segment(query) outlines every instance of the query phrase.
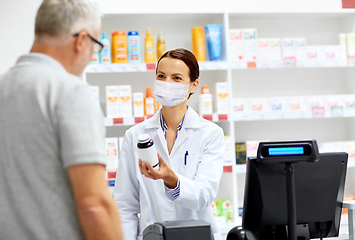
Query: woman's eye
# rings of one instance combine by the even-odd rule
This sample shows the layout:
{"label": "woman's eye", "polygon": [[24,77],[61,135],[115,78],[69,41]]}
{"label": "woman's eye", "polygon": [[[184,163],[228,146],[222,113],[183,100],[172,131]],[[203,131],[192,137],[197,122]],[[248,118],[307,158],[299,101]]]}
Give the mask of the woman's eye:
{"label": "woman's eye", "polygon": [[175,80],[183,80],[179,77],[175,77]]}
{"label": "woman's eye", "polygon": [[160,74],[161,75],[156,76],[159,78],[163,78],[164,76]]}

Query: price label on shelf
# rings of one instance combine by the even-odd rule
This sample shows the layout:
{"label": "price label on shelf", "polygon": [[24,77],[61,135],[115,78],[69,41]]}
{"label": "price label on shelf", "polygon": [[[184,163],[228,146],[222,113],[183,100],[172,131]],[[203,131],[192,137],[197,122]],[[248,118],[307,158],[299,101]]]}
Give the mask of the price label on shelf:
{"label": "price label on shelf", "polygon": [[284,67],[287,68],[295,68],[296,66],[296,58],[294,57],[285,57],[284,60]]}
{"label": "price label on shelf", "polygon": [[247,68],[256,68],[257,66],[256,62],[252,61],[254,62],[247,62]]}
{"label": "price label on shelf", "polygon": [[116,171],[107,171],[107,178],[110,179],[115,179],[116,177]]}
{"label": "price label on shelf", "polygon": [[124,125],[134,125],[135,120],[133,116],[129,117],[125,117],[124,120]]}
{"label": "price label on shelf", "polygon": [[204,62],[198,62],[199,66],[199,70],[202,71],[200,70],[205,70],[206,69],[205,66],[206,68],[206,63]]}
{"label": "price label on shelf", "polygon": [[156,64],[154,63],[147,63],[146,66],[146,70],[149,71],[155,70],[156,66]]}
{"label": "price label on shelf", "polygon": [[232,69],[243,69],[247,68],[247,65],[245,61],[240,61],[236,62],[232,62],[230,65]]}
{"label": "price label on shelf", "polygon": [[223,166],[223,172],[225,173],[232,172],[233,171],[233,167],[231,165],[229,166]]}
{"label": "price label on shelf", "polygon": [[211,64],[210,69],[212,70],[216,70],[221,69],[221,68],[220,64],[216,63],[212,63],[214,64]]}
{"label": "price label on shelf", "polygon": [[123,124],[123,118],[113,118],[113,125]]}
{"label": "price label on shelf", "polygon": [[325,117],[325,111],[324,107],[322,107],[316,106],[312,108],[312,117],[315,118],[321,118]]}
{"label": "price label on shelf", "polygon": [[206,62],[202,65],[204,65],[204,69],[207,70],[213,70],[213,66],[212,63],[208,62]]}
{"label": "price label on shelf", "polygon": [[218,121],[227,121],[228,119],[228,114],[218,114]]}
{"label": "price label on shelf", "polygon": [[112,187],[115,186],[115,180],[108,180],[108,186]]}
{"label": "price label on shelf", "polygon": [[204,115],[201,117],[207,120],[212,121],[213,119],[213,118],[212,114],[207,114],[209,115]]}
{"label": "price label on shelf", "polygon": [[137,124],[142,122],[146,119],[143,117],[135,117],[134,120],[135,124]]}

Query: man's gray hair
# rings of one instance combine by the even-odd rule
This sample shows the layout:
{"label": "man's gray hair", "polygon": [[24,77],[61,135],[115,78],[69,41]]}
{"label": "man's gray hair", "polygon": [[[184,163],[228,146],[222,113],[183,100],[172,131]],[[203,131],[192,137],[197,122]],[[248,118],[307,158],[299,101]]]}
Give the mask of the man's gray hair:
{"label": "man's gray hair", "polygon": [[44,0],[41,5],[37,13],[35,25],[35,33],[36,37],[49,36],[59,38],[65,37],[70,34],[75,34],[82,30],[86,30],[90,34],[92,34],[100,29],[101,21],[101,13],[97,5],[90,0]]}

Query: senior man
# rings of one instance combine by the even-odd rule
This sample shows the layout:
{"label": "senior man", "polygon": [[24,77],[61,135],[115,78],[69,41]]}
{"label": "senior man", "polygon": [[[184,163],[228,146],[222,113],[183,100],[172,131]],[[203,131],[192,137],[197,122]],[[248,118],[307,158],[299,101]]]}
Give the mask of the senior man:
{"label": "senior man", "polygon": [[0,77],[0,233],[1,239],[33,239],[37,240],[60,239],[66,240],[73,239],[122,239],[122,233],[117,209],[108,190],[105,175],[106,156],[104,146],[104,126],[101,112],[89,87],[79,77],[88,63],[94,51],[101,51],[102,45],[97,41],[100,31],[101,15],[96,5],[87,0],[44,0],[38,11],[35,26],[35,40],[30,53],[19,58],[15,66]]}

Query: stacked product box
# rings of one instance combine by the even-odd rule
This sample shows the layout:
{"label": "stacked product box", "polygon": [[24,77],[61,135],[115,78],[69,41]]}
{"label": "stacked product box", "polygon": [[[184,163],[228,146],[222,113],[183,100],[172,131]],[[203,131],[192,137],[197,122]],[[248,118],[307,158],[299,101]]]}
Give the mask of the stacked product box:
{"label": "stacked product box", "polygon": [[269,68],[282,68],[283,66],[282,54],[281,45],[281,39],[279,38],[270,38],[268,39],[269,43],[269,65],[268,63]]}
{"label": "stacked product box", "polygon": [[287,98],[285,97],[271,97],[269,101],[270,106],[270,110],[268,115],[267,118],[270,119],[282,119],[286,117],[284,116],[287,108]]}
{"label": "stacked product box", "polygon": [[348,65],[351,66],[355,66],[355,33],[347,33],[346,35],[347,49]]}
{"label": "stacked product box", "polygon": [[235,67],[240,68],[246,68],[246,63],[244,58],[243,47],[243,30],[241,29],[230,29],[229,32],[229,60],[233,63]]}
{"label": "stacked product box", "polygon": [[294,47],[293,38],[283,38],[281,39],[282,45],[282,50],[284,65],[285,68],[291,68],[296,67],[296,60],[295,51]]}
{"label": "stacked product box", "polygon": [[201,116],[205,115],[209,115],[213,114],[212,93],[211,95],[207,86],[203,86],[201,89],[201,93],[199,97],[199,113]]}
{"label": "stacked product box", "polygon": [[306,38],[293,38],[294,54],[295,52],[296,66],[299,67],[304,67],[304,62],[306,59]]}
{"label": "stacked product box", "polygon": [[260,38],[258,39],[257,40],[257,68],[267,68],[269,67],[270,57],[270,48],[269,39],[265,38]]}
{"label": "stacked product box", "polygon": [[347,65],[346,58],[343,52],[342,47],[341,45],[326,45],[322,46],[307,46],[306,49],[306,57],[307,61],[305,63],[305,67],[330,67],[345,66]]}
{"label": "stacked product box", "polygon": [[120,85],[118,86],[119,98],[119,117],[123,118],[124,117],[131,117],[132,115],[132,98],[131,85]]}
{"label": "stacked product box", "polygon": [[306,46],[306,60],[304,63],[306,68],[307,67],[320,67],[321,55],[320,57],[322,49],[321,46]]}
{"label": "stacked product box", "polygon": [[234,98],[233,101],[233,119],[236,121],[242,121],[247,120],[248,112],[247,113],[247,108],[249,108],[249,99],[245,98]]}
{"label": "stacked product box", "polygon": [[348,95],[343,95],[342,98],[344,108],[343,111],[343,116],[346,117],[354,117],[355,115],[355,95],[353,94],[346,94]]}
{"label": "stacked product box", "polygon": [[343,59],[347,59],[347,38],[345,33],[341,33],[340,35],[339,33],[339,41],[341,52],[340,51],[341,57],[339,58]]}
{"label": "stacked product box", "polygon": [[270,99],[268,98],[253,98],[249,100],[250,106],[250,107],[246,109],[249,110],[249,120],[254,120],[267,119],[268,114],[270,111]]}
{"label": "stacked product box", "polygon": [[255,157],[257,156],[257,152],[259,144],[262,141],[254,140],[248,140],[250,141],[246,141],[246,155],[247,159],[249,157]]}
{"label": "stacked product box", "polygon": [[132,108],[132,96],[131,85],[119,85],[115,86],[106,86],[106,114],[107,118],[119,118],[132,117],[133,113]]}
{"label": "stacked product box", "polygon": [[236,121],[261,120],[283,119],[316,118],[352,117],[355,116],[355,94],[345,94],[341,95],[327,95],[305,96],[276,97],[266,98],[233,98],[233,119]]}
{"label": "stacked product box", "polygon": [[228,83],[226,82],[217,82],[216,85],[215,89],[216,89],[216,101],[215,107],[216,105],[216,110],[217,114],[228,114],[229,112],[229,102]]}
{"label": "stacked product box", "polygon": [[246,142],[239,142],[235,143],[235,152],[236,160],[236,164],[245,164],[246,162]]}
{"label": "stacked product box", "polygon": [[284,115],[285,119],[289,119],[306,118],[310,118],[311,116],[311,114],[308,109],[308,98],[305,96],[292,96],[286,98],[286,106],[285,113]]}
{"label": "stacked product box", "polygon": [[144,117],[144,96],[143,92],[136,92],[134,93],[133,94],[133,107],[134,117]]}
{"label": "stacked product box", "polygon": [[106,86],[106,117],[111,118],[117,118],[120,116],[119,113],[119,90],[118,86]]}
{"label": "stacked product box", "polygon": [[226,136],[224,137],[225,143],[224,161],[224,166],[229,166],[233,165],[233,163],[232,161],[234,158],[232,143],[231,138],[230,136]]}
{"label": "stacked product box", "polygon": [[257,30],[255,29],[243,29],[243,48],[244,58],[247,64],[247,67],[250,68],[256,68],[256,64],[258,51],[257,42]]}
{"label": "stacked product box", "polygon": [[344,102],[343,95],[329,95],[325,97],[325,117],[329,118],[332,117],[343,117]]}
{"label": "stacked product box", "polygon": [[343,46],[339,45],[330,45],[326,46],[324,51],[325,57],[325,59],[334,63],[329,66],[338,66],[343,67],[347,66],[347,61],[346,54],[344,54]]}
{"label": "stacked product box", "polygon": [[325,116],[325,96],[321,96],[308,96],[308,108],[311,112],[312,114],[312,118],[324,118]]}
{"label": "stacked product box", "polygon": [[113,187],[115,185],[115,181],[118,164],[118,156],[119,152],[118,139],[116,138],[105,138],[105,143],[107,159],[106,171],[107,175],[106,175],[109,187]]}

